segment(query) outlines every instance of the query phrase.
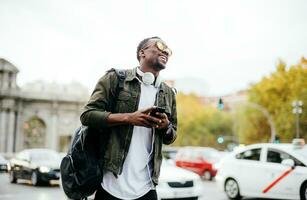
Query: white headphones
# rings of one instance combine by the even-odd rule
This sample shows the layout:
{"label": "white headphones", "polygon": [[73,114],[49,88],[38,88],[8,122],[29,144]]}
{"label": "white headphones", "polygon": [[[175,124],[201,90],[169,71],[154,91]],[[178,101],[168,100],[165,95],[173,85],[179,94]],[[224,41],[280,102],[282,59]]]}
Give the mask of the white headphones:
{"label": "white headphones", "polygon": [[137,68],[137,72],[139,76],[140,75],[142,78],[141,82],[142,81],[145,85],[150,85],[154,83],[155,81],[154,87],[158,88],[160,86],[161,82],[161,79],[159,74],[155,79],[155,75],[154,77],[153,73],[149,72],[145,72],[145,73],[140,70],[138,66]]}

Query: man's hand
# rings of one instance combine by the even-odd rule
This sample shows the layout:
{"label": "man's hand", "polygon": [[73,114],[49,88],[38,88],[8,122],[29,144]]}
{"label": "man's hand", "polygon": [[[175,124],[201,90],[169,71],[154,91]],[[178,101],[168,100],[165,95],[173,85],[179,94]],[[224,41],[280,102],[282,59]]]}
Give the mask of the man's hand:
{"label": "man's hand", "polygon": [[[165,117],[157,118],[149,115],[154,109],[155,107],[151,107],[146,109],[137,111],[133,113],[129,113],[128,120],[129,124],[131,124],[135,126],[143,126],[149,128],[160,128],[161,125],[165,123]],[[157,113],[158,116],[161,116],[162,113]],[[167,122],[166,126],[166,128],[168,124]],[[166,117],[166,118],[168,117],[164,114]]]}
{"label": "man's hand", "polygon": [[157,124],[155,128],[160,129],[167,129],[170,122],[168,119],[167,115],[165,113],[161,113],[157,112],[156,114],[159,118],[161,121]]}
{"label": "man's hand", "polygon": [[112,113],[108,116],[107,120],[108,126],[115,126],[125,124],[130,124],[136,126],[141,126],[149,128],[165,129],[169,126],[169,121],[167,115],[164,113],[155,112],[157,117],[150,116],[150,114],[155,108],[155,106],[149,108],[131,113]]}

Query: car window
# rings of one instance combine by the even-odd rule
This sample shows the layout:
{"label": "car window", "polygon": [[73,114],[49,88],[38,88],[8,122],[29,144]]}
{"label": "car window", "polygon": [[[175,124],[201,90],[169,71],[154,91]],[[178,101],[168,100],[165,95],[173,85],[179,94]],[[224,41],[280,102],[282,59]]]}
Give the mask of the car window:
{"label": "car window", "polygon": [[20,152],[19,154],[17,154],[16,158],[20,160],[29,160],[29,155],[24,151]]}
{"label": "car window", "polygon": [[211,161],[215,161],[219,160],[221,155],[220,154],[218,151],[214,150],[205,150],[207,151],[203,151],[203,156],[206,160]]}
{"label": "car window", "polygon": [[306,160],[307,158],[307,145],[305,145],[304,148],[298,149],[295,150],[295,152],[299,154],[305,158]]}
{"label": "car window", "polygon": [[247,150],[243,152],[236,155],[237,160],[238,159],[249,160],[259,161],[260,160],[261,148],[255,148],[257,149],[253,149]]}
{"label": "car window", "polygon": [[288,159],[292,159],[295,163],[296,166],[304,166],[304,164],[300,162],[300,161],[289,154],[280,150],[272,149],[268,149],[267,158],[267,162],[277,163],[281,163],[283,160]]}
{"label": "car window", "polygon": [[6,161],[4,157],[1,155],[0,156],[0,161],[3,161],[1,162]]}

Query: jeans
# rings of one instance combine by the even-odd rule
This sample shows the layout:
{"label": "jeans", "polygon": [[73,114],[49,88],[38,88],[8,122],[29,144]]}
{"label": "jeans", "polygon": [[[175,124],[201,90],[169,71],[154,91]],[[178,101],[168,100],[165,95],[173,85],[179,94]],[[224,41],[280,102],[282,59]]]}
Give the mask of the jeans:
{"label": "jeans", "polygon": [[[120,199],[119,199],[111,195],[107,192],[101,187],[96,191],[96,192],[94,200],[122,200]],[[158,199],[157,196],[156,190],[151,190],[143,196],[139,198],[135,199],[136,200],[156,200]]]}

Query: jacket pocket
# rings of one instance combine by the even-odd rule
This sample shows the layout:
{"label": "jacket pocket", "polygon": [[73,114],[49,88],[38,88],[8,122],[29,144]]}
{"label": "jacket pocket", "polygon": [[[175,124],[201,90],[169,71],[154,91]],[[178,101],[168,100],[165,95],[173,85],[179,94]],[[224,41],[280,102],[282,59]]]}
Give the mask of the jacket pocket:
{"label": "jacket pocket", "polygon": [[119,113],[124,113],[131,112],[134,107],[135,97],[132,96],[131,92],[123,90],[124,91],[120,91],[120,93],[118,95],[116,102],[115,111]]}

